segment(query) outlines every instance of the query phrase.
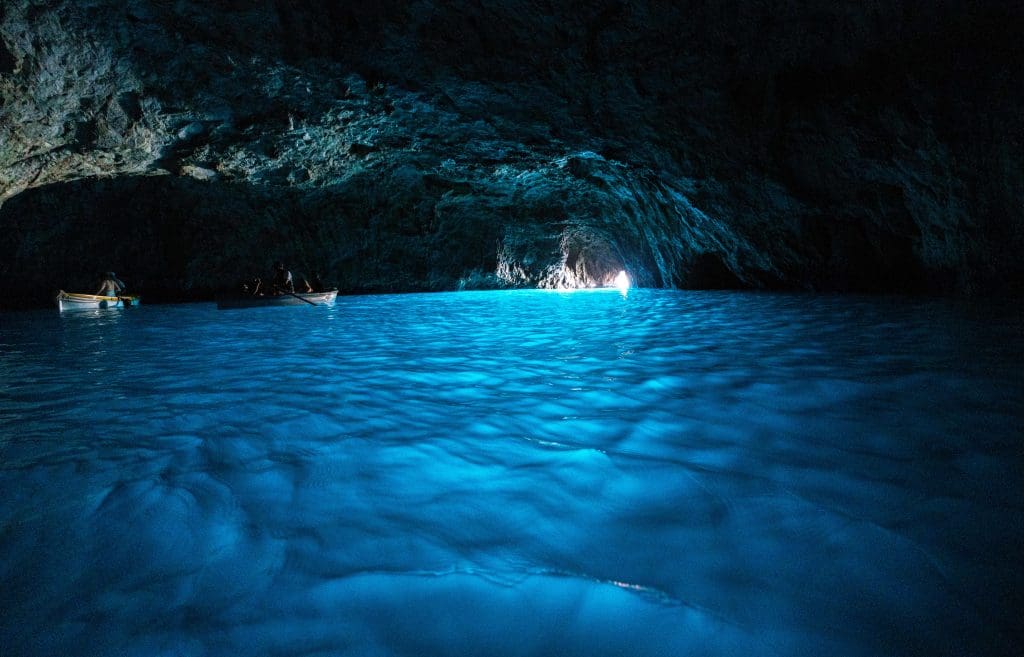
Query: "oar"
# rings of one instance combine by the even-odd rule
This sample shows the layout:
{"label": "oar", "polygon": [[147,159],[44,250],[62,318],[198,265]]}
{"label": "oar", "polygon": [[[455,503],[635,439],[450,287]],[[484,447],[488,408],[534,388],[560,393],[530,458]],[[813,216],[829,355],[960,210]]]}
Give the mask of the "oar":
{"label": "oar", "polygon": [[316,306],[321,305],[316,303],[302,297],[292,292],[284,291],[285,294],[288,294],[305,302],[311,305],[312,305]]}

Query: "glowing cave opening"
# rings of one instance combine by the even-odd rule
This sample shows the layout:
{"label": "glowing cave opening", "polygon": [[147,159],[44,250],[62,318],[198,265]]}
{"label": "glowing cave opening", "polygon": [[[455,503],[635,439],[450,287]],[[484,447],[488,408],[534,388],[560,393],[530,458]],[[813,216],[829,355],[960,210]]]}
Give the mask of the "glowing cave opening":
{"label": "glowing cave opening", "polygon": [[591,227],[576,226],[564,233],[560,243],[562,259],[557,266],[549,268],[547,273],[540,282],[539,287],[562,290],[613,289],[625,292],[632,286],[632,280],[625,270],[625,260],[621,251],[610,237],[602,231]]}

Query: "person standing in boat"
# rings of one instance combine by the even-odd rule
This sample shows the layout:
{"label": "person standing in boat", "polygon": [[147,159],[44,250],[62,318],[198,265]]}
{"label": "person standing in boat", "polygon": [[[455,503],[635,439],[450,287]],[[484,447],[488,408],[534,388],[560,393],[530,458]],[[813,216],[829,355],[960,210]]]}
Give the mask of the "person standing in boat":
{"label": "person standing in boat", "polygon": [[111,297],[119,296],[124,291],[126,286],[121,280],[117,278],[115,272],[107,272],[101,281],[96,295]]}
{"label": "person standing in boat", "polygon": [[293,277],[290,271],[286,269],[284,263],[279,261],[274,264],[274,274],[271,285],[272,290],[276,294],[294,294],[294,284]]}

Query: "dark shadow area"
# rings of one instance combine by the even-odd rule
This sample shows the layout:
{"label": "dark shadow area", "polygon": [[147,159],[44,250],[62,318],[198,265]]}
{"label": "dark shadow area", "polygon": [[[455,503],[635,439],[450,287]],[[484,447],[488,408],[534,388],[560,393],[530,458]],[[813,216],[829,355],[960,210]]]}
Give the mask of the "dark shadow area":
{"label": "dark shadow area", "polygon": [[13,73],[16,66],[16,59],[2,38],[0,38],[0,75]]}
{"label": "dark shadow area", "polygon": [[463,232],[454,240],[441,229],[425,234],[409,232],[406,208],[368,207],[365,191],[342,187],[299,191],[281,187],[205,182],[183,177],[146,176],[80,181],[37,188],[15,197],[0,208],[0,275],[9,285],[1,304],[6,307],[47,305],[58,289],[92,293],[101,274],[111,269],[147,302],[211,299],[216,292],[232,290],[239,281],[269,275],[273,261],[283,260],[297,276],[318,271],[327,283],[349,293],[454,289],[469,268],[495,268],[492,234]]}
{"label": "dark shadow area", "polygon": [[685,288],[722,290],[727,289],[742,289],[747,287],[724,263],[720,255],[712,253],[704,253],[696,256],[679,276],[678,285]]}

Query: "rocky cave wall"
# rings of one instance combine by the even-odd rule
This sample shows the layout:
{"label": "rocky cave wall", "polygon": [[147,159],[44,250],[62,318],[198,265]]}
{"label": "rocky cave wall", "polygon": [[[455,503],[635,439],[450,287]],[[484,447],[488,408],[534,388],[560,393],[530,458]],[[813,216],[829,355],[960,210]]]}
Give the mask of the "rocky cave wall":
{"label": "rocky cave wall", "polygon": [[1024,59],[1019,38],[1024,8],[955,1],[866,3],[594,1],[569,5],[527,0],[498,3],[126,0],[6,0],[0,10],[0,274],[25,302],[58,287],[87,288],[100,272],[111,268],[156,299],[201,297],[283,259],[300,272],[320,271],[345,291],[434,290],[464,287],[600,285],[625,268],[641,286],[738,287],[980,294],[1021,293],[1024,116],[1015,78]]}

